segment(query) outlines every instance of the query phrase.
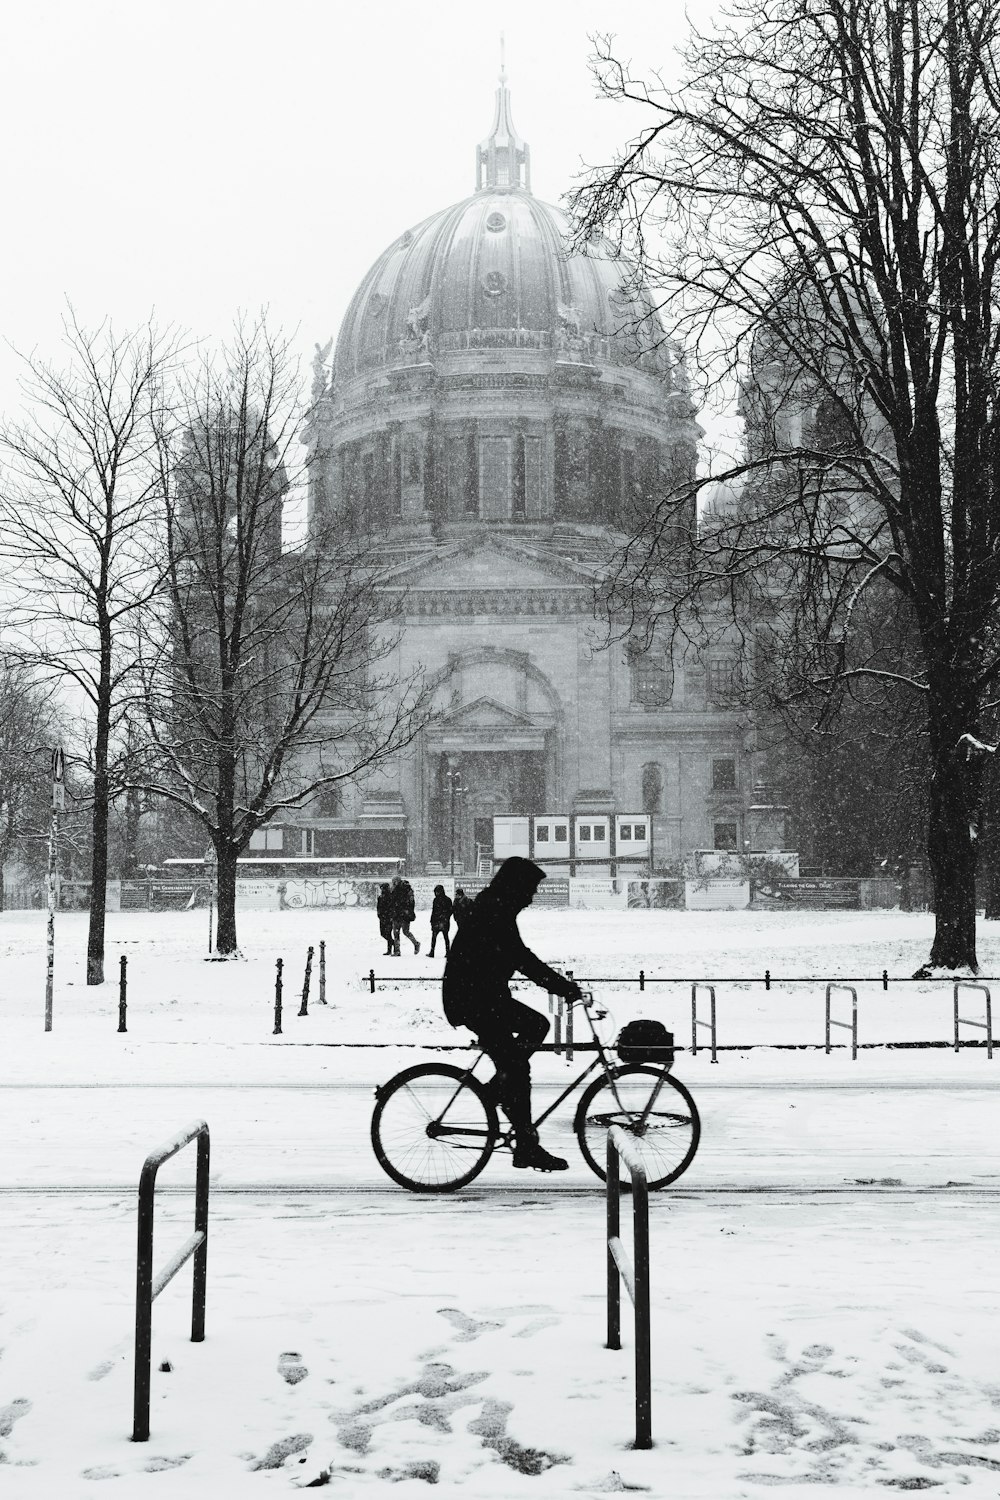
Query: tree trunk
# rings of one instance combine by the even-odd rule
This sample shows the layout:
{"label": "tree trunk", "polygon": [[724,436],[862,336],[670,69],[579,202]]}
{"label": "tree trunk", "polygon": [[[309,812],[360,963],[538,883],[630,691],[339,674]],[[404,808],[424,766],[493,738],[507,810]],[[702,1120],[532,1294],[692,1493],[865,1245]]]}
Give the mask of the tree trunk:
{"label": "tree trunk", "polygon": [[221,958],[236,956],[238,952],[236,924],[236,898],[237,854],[228,841],[218,857],[216,898],[217,902],[216,953]]}
{"label": "tree trunk", "polygon": [[929,963],[932,968],[977,970],[976,943],[976,880],[979,822],[983,777],[983,755],[974,753],[961,737],[978,731],[978,714],[973,710],[963,714],[961,686],[955,683],[950,697],[931,705],[931,734],[933,765],[930,791],[928,853],[933,886],[935,932]]}
{"label": "tree trunk", "polygon": [[94,738],[94,809],[91,824],[90,881],[90,925],[87,930],[87,984],[103,984],[103,936],[105,932],[105,910],[108,903],[108,743],[111,738],[111,642],[102,653],[96,731]]}

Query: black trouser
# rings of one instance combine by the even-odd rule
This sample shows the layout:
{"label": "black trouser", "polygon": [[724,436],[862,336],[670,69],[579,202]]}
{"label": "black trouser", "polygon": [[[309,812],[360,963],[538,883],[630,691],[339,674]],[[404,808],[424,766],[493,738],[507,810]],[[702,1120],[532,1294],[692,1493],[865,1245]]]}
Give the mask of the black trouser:
{"label": "black trouser", "polygon": [[436,943],[438,935],[442,936],[446,957],[450,950],[448,927],[438,927],[432,926],[431,931],[431,942],[429,952],[430,956],[434,956]]}
{"label": "black trouser", "polygon": [[502,1011],[466,1024],[477,1034],[479,1043],[495,1066],[500,1088],[500,1101],[519,1139],[532,1136],[530,1058],[544,1040],[551,1026],[548,1018],[512,998]]}

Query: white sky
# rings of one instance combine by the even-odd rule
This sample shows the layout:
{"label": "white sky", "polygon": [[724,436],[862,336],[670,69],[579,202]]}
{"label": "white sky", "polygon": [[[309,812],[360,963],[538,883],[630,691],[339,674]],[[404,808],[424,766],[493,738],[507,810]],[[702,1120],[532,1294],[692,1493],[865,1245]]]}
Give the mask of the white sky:
{"label": "white sky", "polygon": [[[672,52],[687,27],[682,8],[644,0],[509,0],[500,8],[446,0],[430,5],[387,0],[282,0],[36,0],[6,8],[0,21],[0,179],[5,232],[0,282],[0,336],[18,349],[54,354],[66,297],[88,325],[108,315],[123,329],[150,316],[208,337],[225,332],[237,310],[269,306],[274,322],[294,332],[306,359],[336,331],[354,289],[378,253],[406,227],[474,191],[474,146],[490,129],[503,28],[515,121],[532,148],[532,183],[537,196],[556,203],[584,162],[602,162],[629,133],[628,113],[596,98],[587,66],[590,34],[612,30],[637,66],[672,68]],[[18,405],[16,358],[0,344],[0,412]],[[698,0],[691,12],[703,20],[714,0]]]}

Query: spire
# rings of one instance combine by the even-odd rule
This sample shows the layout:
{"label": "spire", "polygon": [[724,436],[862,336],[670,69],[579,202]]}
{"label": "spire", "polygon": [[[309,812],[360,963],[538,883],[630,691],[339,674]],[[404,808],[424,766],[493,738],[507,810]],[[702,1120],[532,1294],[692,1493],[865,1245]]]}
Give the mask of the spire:
{"label": "spire", "polygon": [[511,114],[510,97],[507,86],[503,37],[501,34],[501,64],[498,87],[496,91],[494,120],[490,134],[476,149],[476,191],[514,190],[518,189],[530,192],[530,149],[514,128]]}

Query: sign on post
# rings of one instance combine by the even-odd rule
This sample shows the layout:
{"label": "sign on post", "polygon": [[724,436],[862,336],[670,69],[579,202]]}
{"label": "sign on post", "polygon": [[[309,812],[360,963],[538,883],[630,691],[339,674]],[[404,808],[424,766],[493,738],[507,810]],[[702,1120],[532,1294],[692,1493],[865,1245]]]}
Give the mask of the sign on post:
{"label": "sign on post", "polygon": [[52,800],[51,804],[53,812],[61,812],[65,810],[64,760],[64,753],[60,747],[56,747],[52,750],[51,761],[52,789]]}

